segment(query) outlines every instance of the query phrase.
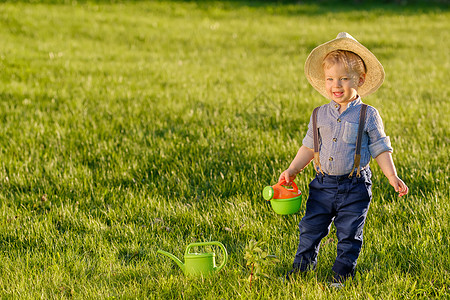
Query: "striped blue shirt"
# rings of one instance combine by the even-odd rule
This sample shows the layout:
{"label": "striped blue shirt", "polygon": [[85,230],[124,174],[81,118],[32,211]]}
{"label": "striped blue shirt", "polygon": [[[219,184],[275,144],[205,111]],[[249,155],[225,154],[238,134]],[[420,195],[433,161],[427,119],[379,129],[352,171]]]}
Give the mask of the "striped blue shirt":
{"label": "striped blue shirt", "polygon": [[[317,123],[319,130],[319,144],[320,162],[324,173],[331,175],[342,175],[349,174],[352,170],[354,159],[360,112],[362,102],[360,96],[348,104],[348,108],[341,114],[339,112],[340,105],[333,101],[327,104],[321,106],[318,112]],[[366,113],[366,120],[363,133],[361,149],[361,160],[360,164],[361,168],[365,168],[369,164],[371,157],[376,157],[380,154],[387,151],[393,152],[389,137],[385,134],[381,117],[378,112],[374,107],[368,106]],[[312,122],[312,115],[303,141],[303,145],[313,150],[314,144]]]}

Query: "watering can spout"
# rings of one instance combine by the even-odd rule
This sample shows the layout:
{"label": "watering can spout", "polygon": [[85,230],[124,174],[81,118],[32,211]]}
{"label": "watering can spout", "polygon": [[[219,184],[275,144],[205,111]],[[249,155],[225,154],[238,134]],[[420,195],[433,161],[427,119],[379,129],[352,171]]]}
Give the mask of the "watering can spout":
{"label": "watering can spout", "polygon": [[159,250],[156,252],[167,256],[176,262],[180,268],[181,268],[184,273],[185,271],[185,265],[175,256],[169,253],[162,250]]}

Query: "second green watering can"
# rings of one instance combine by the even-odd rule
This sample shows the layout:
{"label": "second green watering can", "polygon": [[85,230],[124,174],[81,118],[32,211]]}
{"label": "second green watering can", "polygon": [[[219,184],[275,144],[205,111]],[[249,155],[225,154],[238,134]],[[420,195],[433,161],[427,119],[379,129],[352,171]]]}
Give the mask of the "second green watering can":
{"label": "second green watering can", "polygon": [[[184,263],[172,254],[158,249],[157,253],[159,253],[167,256],[176,262],[186,275],[207,275],[220,270],[226,264],[228,257],[226,249],[222,243],[215,241],[210,242],[191,243],[187,247],[184,256]],[[218,266],[216,266],[215,261],[215,252],[199,253],[191,253],[189,252],[192,247],[206,246],[208,245],[215,245],[220,247],[223,253],[223,259],[222,263]]]}

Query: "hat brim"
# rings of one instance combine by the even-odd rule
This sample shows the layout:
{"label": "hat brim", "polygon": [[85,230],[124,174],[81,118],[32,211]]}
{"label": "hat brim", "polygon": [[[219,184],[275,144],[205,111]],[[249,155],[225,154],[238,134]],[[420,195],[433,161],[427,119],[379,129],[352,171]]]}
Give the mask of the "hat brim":
{"label": "hat brim", "polygon": [[312,86],[321,94],[325,97],[329,98],[326,91],[325,84],[324,71],[322,65],[324,59],[327,54],[335,50],[345,50],[350,51],[360,56],[365,63],[367,72],[364,84],[358,88],[358,94],[362,97],[366,96],[376,91],[383,83],[385,75],[383,67],[374,54],[356,40],[346,37],[344,38],[337,38],[321,45],[312,50],[305,63],[305,75]]}

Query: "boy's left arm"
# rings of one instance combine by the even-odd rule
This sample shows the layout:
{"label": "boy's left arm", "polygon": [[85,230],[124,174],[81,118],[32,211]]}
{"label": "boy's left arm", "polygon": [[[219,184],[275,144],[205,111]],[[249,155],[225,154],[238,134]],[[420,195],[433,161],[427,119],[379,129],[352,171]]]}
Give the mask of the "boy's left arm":
{"label": "boy's left arm", "polygon": [[393,161],[391,153],[389,151],[385,151],[377,156],[375,159],[382,170],[384,174],[388,179],[390,184],[394,187],[395,191],[398,192],[400,197],[406,195],[408,192],[408,187],[397,175],[396,169]]}

